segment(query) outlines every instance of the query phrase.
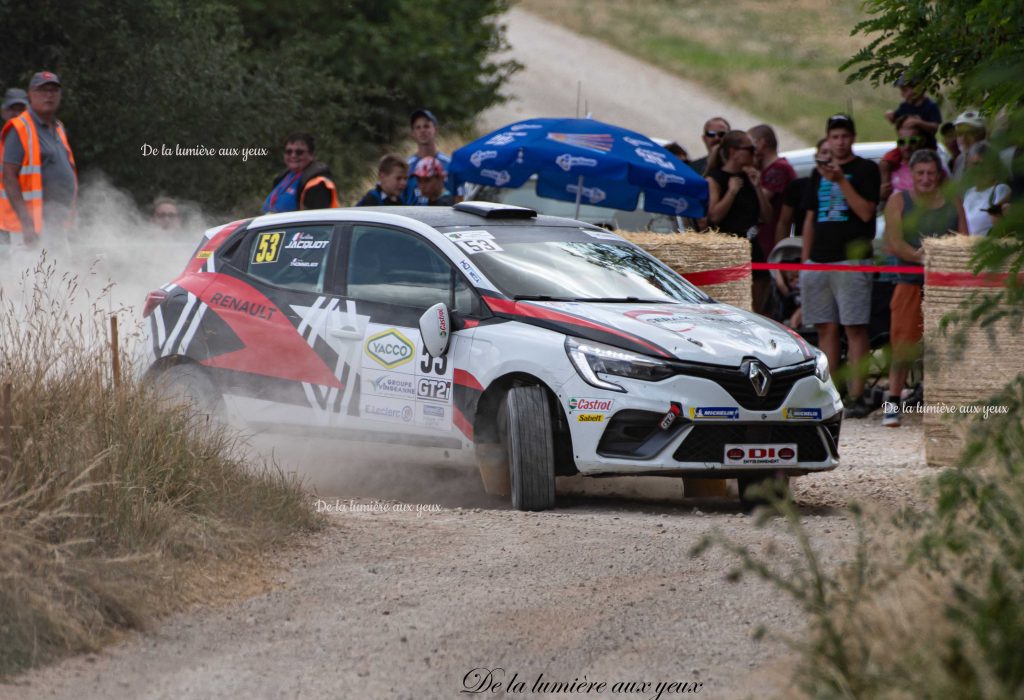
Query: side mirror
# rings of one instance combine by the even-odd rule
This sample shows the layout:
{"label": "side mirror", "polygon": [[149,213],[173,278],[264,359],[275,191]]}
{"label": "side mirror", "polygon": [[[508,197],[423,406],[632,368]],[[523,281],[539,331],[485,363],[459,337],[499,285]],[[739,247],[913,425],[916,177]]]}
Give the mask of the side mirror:
{"label": "side mirror", "polygon": [[449,345],[451,325],[449,311],[445,303],[438,303],[428,309],[419,319],[419,329],[424,346],[431,357],[441,357],[446,353]]}

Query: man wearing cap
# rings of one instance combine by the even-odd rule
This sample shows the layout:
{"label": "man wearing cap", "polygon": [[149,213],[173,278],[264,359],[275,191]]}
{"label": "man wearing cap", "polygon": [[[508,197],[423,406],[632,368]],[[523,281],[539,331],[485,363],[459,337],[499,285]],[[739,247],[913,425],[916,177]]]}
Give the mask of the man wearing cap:
{"label": "man wearing cap", "polygon": [[[10,88],[5,93],[0,111],[0,126],[24,112],[28,105],[28,97],[24,90],[16,88]],[[9,206],[3,194],[3,187],[2,176],[0,176],[0,245],[8,245],[10,241],[10,234],[4,227],[8,216]],[[0,139],[0,163],[3,163],[3,143]]]}
{"label": "man wearing cap", "polygon": [[959,115],[953,122],[955,130],[956,139],[960,152],[953,162],[952,177],[957,180],[962,177],[966,167],[967,153],[973,145],[986,139],[987,132],[985,119],[978,110],[967,110]]}
{"label": "man wearing cap", "polygon": [[[410,176],[405,191],[404,200],[406,204],[417,205],[425,205],[429,203],[428,198],[421,192],[417,178],[415,174],[417,165],[421,159],[429,157],[436,158],[441,164],[446,172],[450,172],[451,157],[438,150],[436,142],[438,122],[434,114],[427,109],[417,109],[410,114],[411,135],[417,146],[416,152],[408,157],[409,172]],[[448,186],[449,191],[456,192],[454,183],[449,176]]]}
{"label": "man wearing cap", "polygon": [[[803,205],[807,211],[803,228],[802,257],[803,262],[848,265],[866,265],[872,262],[876,210],[881,185],[879,167],[873,162],[854,155],[852,149],[855,138],[855,127],[852,118],[844,114],[836,114],[828,119],[826,129],[831,159],[819,162],[806,190]],[[845,330],[848,343],[848,366],[854,370],[850,380],[846,418],[862,418],[870,412],[863,399],[864,378],[859,368],[869,351],[868,324],[870,320],[872,277],[870,272],[839,271],[802,271],[800,277],[805,321],[815,325],[819,338],[819,346],[826,354],[833,372],[838,366],[840,357],[839,325]]]}
{"label": "man wearing cap", "polygon": [[20,115],[4,124],[0,138],[3,143],[3,178],[5,206],[0,228],[22,234],[23,243],[30,246],[35,244],[41,232],[66,232],[72,224],[78,185],[75,163],[63,125],[55,116],[61,101],[61,82],[55,73],[43,71],[31,76],[28,93],[29,107]]}

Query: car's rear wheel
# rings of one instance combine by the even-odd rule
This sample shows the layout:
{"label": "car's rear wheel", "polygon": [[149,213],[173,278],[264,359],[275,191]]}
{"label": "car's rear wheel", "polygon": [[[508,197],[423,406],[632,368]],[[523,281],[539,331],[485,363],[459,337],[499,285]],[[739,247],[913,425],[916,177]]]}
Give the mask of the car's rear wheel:
{"label": "car's rear wheel", "polygon": [[769,504],[774,500],[786,500],[790,499],[789,478],[786,474],[772,474],[768,475],[738,478],[739,499],[745,508],[752,508],[756,506]]}
{"label": "car's rear wheel", "polygon": [[171,403],[190,404],[199,412],[205,414],[218,414],[222,412],[223,402],[220,394],[204,369],[194,363],[180,363],[165,368],[154,378],[154,384],[160,396]]}
{"label": "car's rear wheel", "polygon": [[515,386],[508,391],[502,404],[499,419],[501,438],[509,467],[512,506],[517,510],[536,511],[551,509],[555,504],[554,435],[547,392],[542,386]]}

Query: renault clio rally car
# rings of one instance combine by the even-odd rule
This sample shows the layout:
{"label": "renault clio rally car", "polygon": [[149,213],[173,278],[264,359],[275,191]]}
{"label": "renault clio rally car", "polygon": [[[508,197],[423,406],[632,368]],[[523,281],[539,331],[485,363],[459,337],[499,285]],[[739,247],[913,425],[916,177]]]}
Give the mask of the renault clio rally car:
{"label": "renault clio rally car", "polygon": [[174,383],[198,402],[258,429],[444,449],[497,462],[508,474],[513,507],[528,511],[554,507],[556,475],[655,475],[739,478],[742,491],[761,480],[835,469],[837,465],[842,402],[829,377],[826,357],[788,329],[764,317],[715,302],[658,260],[616,234],[578,221],[537,215],[530,209],[467,201],[453,207],[395,207],[319,210],[263,216],[210,229],[179,278],[148,295],[144,312],[148,320],[149,378]]}

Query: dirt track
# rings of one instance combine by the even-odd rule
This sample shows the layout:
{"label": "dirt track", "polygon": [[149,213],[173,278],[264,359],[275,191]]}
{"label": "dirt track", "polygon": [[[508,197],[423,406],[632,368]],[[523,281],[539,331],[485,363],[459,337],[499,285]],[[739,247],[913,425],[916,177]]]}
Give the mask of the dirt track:
{"label": "dirt track", "polygon": [[[539,514],[511,512],[504,500],[483,496],[471,471],[420,466],[422,479],[411,480],[408,467],[379,466],[378,496],[387,499],[408,490],[400,478],[431,486],[422,499],[388,500],[357,499],[356,511],[345,493],[320,493],[332,507],[338,497],[343,510],[329,513],[330,526],[303,547],[281,554],[271,575],[275,589],[242,602],[177,615],[148,635],[135,635],[107,651],[28,674],[14,686],[0,686],[0,698],[327,698],[460,698],[466,674],[476,668],[500,668],[532,683],[541,672],[545,679],[607,681],[606,691],[579,697],[623,697],[608,690],[617,681],[702,682],[701,696],[719,698],[758,696],[785,689],[791,657],[780,640],[755,641],[751,635],[761,624],[781,633],[798,633],[804,623],[798,610],[769,585],[748,577],[734,584],[724,579],[735,562],[720,550],[692,560],[687,550],[713,528],[762,551],[775,545],[777,562],[796,551],[779,521],[761,530],[733,501],[661,500],[561,496],[558,511]],[[831,474],[804,477],[794,482],[797,499],[817,546],[833,564],[848,557],[854,538],[853,524],[840,506],[851,500],[894,508],[913,501],[917,480],[934,472],[924,466],[920,424],[908,425],[898,431],[881,428],[877,414],[864,421],[847,421],[842,438],[843,466]],[[557,695],[509,693],[513,696],[561,697]],[[627,697],[653,698],[654,684],[649,692]]]}

